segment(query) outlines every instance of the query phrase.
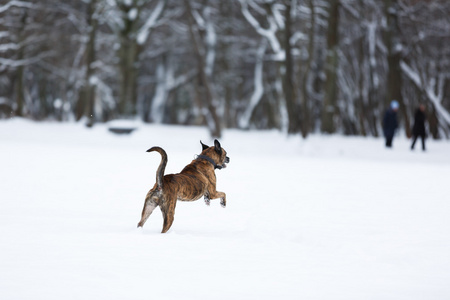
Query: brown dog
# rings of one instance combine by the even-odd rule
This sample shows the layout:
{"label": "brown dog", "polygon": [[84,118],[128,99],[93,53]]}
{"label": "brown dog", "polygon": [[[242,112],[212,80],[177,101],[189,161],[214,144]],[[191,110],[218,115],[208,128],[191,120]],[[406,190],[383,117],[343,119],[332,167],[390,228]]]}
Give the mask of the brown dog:
{"label": "brown dog", "polygon": [[137,227],[142,227],[155,208],[159,205],[163,215],[164,223],[162,233],[167,232],[173,223],[176,203],[177,200],[184,201],[194,201],[200,199],[203,195],[207,205],[210,205],[210,199],[215,199],[220,198],[222,207],[226,207],[226,194],[222,192],[216,191],[216,178],[214,170],[225,168],[230,159],[226,156],[227,152],[221,147],[219,141],[215,140],[213,148],[202,143],[202,151],[200,155],[183,169],[180,173],[164,175],[164,171],[168,160],[166,152],[161,147],[151,147],[147,152],[155,151],[161,154],[162,158],[156,173],[156,182],[153,188],[147,193],[141,219]]}

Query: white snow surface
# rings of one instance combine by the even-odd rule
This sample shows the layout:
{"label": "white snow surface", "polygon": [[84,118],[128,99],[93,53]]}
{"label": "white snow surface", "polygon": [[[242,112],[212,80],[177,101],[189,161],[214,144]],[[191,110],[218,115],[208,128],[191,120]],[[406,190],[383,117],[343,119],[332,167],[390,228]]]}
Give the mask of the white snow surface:
{"label": "white snow surface", "polygon": [[157,207],[143,228],[136,228],[147,191],[154,185],[160,154],[144,152],[155,144],[166,149],[169,159],[165,174],[178,172],[201,151],[200,139],[209,145],[213,142],[204,128],[139,124],[139,128],[132,135],[121,136],[108,132],[107,125],[97,125],[90,130],[79,123],[36,123],[20,119],[0,121],[0,299],[242,299],[450,299],[450,201],[448,184],[450,176],[450,142],[428,140],[428,152],[409,150],[410,141],[403,137],[396,137],[393,149],[385,150],[382,139],[333,136],[312,136],[305,140],[295,136],[288,137],[276,131],[225,131],[221,143],[231,160],[227,168],[216,172],[218,190],[227,193],[227,206],[224,210],[216,199],[208,206],[201,200],[194,202],[178,202],[173,227],[162,235],[162,215]]}

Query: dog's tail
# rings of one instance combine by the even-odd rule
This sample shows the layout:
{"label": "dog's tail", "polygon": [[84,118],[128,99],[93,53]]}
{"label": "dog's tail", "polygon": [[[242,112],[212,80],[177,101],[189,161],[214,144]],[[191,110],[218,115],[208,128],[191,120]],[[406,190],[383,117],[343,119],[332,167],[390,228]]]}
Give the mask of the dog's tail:
{"label": "dog's tail", "polygon": [[155,151],[161,154],[162,158],[161,157],[161,162],[157,170],[156,175],[156,182],[158,187],[162,189],[163,187],[163,179],[164,173],[167,163],[168,160],[166,152],[160,147],[153,147],[149,149],[145,152],[150,152]]}

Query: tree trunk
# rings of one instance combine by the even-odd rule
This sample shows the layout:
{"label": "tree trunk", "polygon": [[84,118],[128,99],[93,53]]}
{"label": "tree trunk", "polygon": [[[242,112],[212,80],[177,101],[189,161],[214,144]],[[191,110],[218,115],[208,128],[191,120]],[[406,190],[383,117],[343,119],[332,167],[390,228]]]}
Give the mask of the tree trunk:
{"label": "tree trunk", "polygon": [[429,133],[433,139],[438,139],[440,138],[439,133],[439,123],[438,118],[436,115],[436,110],[434,106],[435,105],[428,105],[428,107],[431,107],[426,114],[427,116],[427,120],[429,127]]}
{"label": "tree trunk", "polygon": [[339,38],[338,34],[339,14],[339,0],[329,0],[329,15],[328,20],[327,43],[327,53],[325,65],[325,70],[326,78],[324,96],[322,111],[322,118],[321,131],[327,133],[333,133],[336,131],[335,118],[338,114],[337,99],[337,79],[338,57],[338,48]]}
{"label": "tree trunk", "polygon": [[[136,113],[137,94],[138,62],[139,53],[142,47],[138,43],[137,39],[138,31],[138,24],[140,9],[137,5],[137,1],[134,0],[129,3],[124,3],[119,6],[123,16],[122,17],[123,24],[119,33],[120,46],[118,55],[120,75],[119,89],[118,110],[119,115],[126,117],[134,116]],[[138,16],[131,18],[128,17],[131,10],[136,10]]]}
{"label": "tree trunk", "polygon": [[263,62],[264,56],[266,49],[267,44],[264,39],[257,51],[256,58],[254,74],[254,89],[253,93],[245,110],[239,121],[240,128],[244,129],[248,129],[250,126],[250,122],[253,115],[254,111],[259,104],[264,94],[263,71],[263,67],[264,63]]}
{"label": "tree trunk", "polygon": [[376,69],[376,62],[375,51],[376,47],[375,32],[376,28],[368,28],[369,42],[369,52],[371,52],[369,56],[369,80],[368,99],[366,116],[369,128],[373,136],[377,137],[379,136],[378,129],[378,118],[382,119],[377,113],[379,110],[379,84],[378,75]]}
{"label": "tree trunk", "polygon": [[387,107],[392,100],[397,100],[400,105],[400,112],[404,121],[404,125],[407,137],[411,137],[411,130],[407,111],[402,94],[402,72],[400,64],[402,52],[401,54],[402,45],[400,44],[399,37],[400,36],[398,20],[398,0],[384,0],[385,6],[385,11],[387,22],[387,29],[385,35],[388,52],[387,59],[388,64],[387,85],[387,90],[386,105]]}
{"label": "tree trunk", "polygon": [[120,88],[118,106],[119,114],[123,116],[130,116],[136,114],[137,92],[137,68],[138,46],[136,40],[128,36],[128,33],[121,36],[121,43],[119,56],[120,72]]}
{"label": "tree trunk", "polygon": [[188,17],[189,26],[189,30],[193,46],[194,46],[195,55],[197,59],[199,75],[199,84],[202,88],[203,93],[201,94],[206,102],[206,107],[209,113],[209,116],[205,116],[212,137],[221,138],[221,125],[218,116],[216,112],[216,108],[213,102],[214,98],[211,86],[210,79],[206,73],[204,57],[205,55],[201,53],[199,42],[196,37],[193,26],[193,20],[194,18],[191,5],[190,4],[190,0],[185,0],[185,4],[187,8],[189,16]]}
{"label": "tree trunk", "polygon": [[316,29],[315,20],[315,8],[313,0],[309,0],[309,5],[311,13],[310,16],[310,27],[308,35],[308,58],[306,63],[306,67],[304,71],[302,83],[301,88],[302,101],[301,124],[301,129],[302,137],[306,138],[312,128],[310,123],[311,123],[310,109],[308,88],[311,68],[314,56],[315,40],[315,27]]}
{"label": "tree trunk", "polygon": [[287,1],[285,8],[285,26],[284,39],[285,61],[284,60],[285,68],[283,86],[284,93],[288,115],[289,124],[288,127],[288,133],[296,133],[300,131],[299,120],[299,116],[296,93],[294,85],[294,75],[292,53],[292,48],[290,42],[292,35],[291,28],[292,24],[291,15],[291,1]]}
{"label": "tree trunk", "polygon": [[364,82],[365,84],[365,76],[368,76],[368,74],[365,74],[366,69],[364,65],[364,38],[360,38],[358,42],[359,50],[358,56],[359,68],[359,78],[358,83],[359,93],[358,99],[356,99],[354,106],[357,113],[357,120],[359,124],[359,134],[364,135],[362,136],[367,136],[366,126],[365,126],[367,118],[366,112],[366,108],[367,104],[365,101],[367,96],[365,92]]}
{"label": "tree trunk", "polygon": [[[24,71],[25,67],[22,65],[17,68],[17,72],[16,95],[16,101],[17,107],[16,105],[15,115],[21,117],[25,115],[25,108],[24,101],[25,103],[24,90]],[[21,60],[23,59],[23,52],[22,48],[19,52],[18,59]]]}
{"label": "tree trunk", "polygon": [[[21,64],[18,66],[17,70],[16,97],[16,104],[17,104],[15,112],[15,116],[23,116],[26,114],[25,109],[25,95],[24,91],[25,85],[24,86],[25,75],[24,77],[25,70],[25,66]],[[21,24],[19,35],[19,43],[20,47],[18,53],[17,60],[20,61],[24,60],[25,56],[25,48],[24,50],[25,45],[22,45],[25,39],[24,32],[26,25],[26,20],[28,16],[27,9],[24,9],[20,24]]]}
{"label": "tree trunk", "polygon": [[93,67],[92,66],[96,59],[96,52],[95,48],[98,19],[94,15],[96,10],[97,0],[91,0],[88,6],[88,14],[89,38],[86,50],[86,62],[85,85],[84,87],[85,91],[85,101],[84,114],[87,119],[86,126],[90,127],[94,125],[95,119],[94,113],[95,91],[95,85],[92,81],[92,77],[94,73]]}

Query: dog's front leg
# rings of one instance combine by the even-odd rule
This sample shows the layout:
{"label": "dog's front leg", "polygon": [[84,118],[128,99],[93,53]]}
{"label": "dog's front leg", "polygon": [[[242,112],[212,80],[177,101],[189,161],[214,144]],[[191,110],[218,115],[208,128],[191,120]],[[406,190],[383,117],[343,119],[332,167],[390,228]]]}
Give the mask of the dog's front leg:
{"label": "dog's front leg", "polygon": [[221,206],[225,208],[226,206],[226,194],[222,192],[217,191],[213,191],[215,192],[210,194],[211,199],[215,199],[219,198],[221,199],[220,202]]}

